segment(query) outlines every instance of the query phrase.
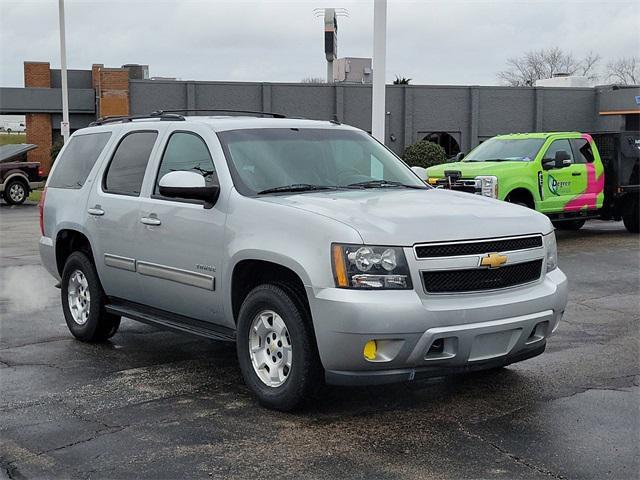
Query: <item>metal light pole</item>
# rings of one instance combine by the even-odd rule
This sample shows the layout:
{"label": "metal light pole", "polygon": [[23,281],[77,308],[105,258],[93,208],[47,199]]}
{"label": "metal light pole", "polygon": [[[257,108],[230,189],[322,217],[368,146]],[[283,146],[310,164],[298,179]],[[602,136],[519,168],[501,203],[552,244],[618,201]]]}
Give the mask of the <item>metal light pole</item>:
{"label": "metal light pole", "polygon": [[387,0],[374,0],[374,28],[373,51],[372,105],[372,135],[381,142],[385,143],[385,84],[386,62],[386,32]]}
{"label": "metal light pole", "polygon": [[59,17],[60,39],[61,71],[62,107],[62,114],[61,131],[64,143],[67,142],[70,134],[69,119],[68,93],[67,80],[66,48],[65,31],[64,0],[59,0]]}

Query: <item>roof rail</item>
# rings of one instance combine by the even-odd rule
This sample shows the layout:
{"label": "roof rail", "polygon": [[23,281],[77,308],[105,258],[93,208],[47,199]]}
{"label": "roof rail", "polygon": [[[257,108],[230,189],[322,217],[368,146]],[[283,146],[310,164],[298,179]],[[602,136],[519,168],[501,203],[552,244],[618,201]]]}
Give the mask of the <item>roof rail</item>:
{"label": "roof rail", "polygon": [[163,115],[172,113],[185,112],[208,112],[231,113],[238,113],[247,114],[255,116],[269,116],[275,118],[287,118],[286,115],[278,113],[272,112],[258,111],[248,110],[226,109],[217,109],[213,108],[209,109],[204,109],[196,108],[194,109],[187,108],[183,109],[158,110],[150,114],[153,115]]}
{"label": "roof rail", "polygon": [[96,126],[114,123],[124,123],[131,122],[135,120],[156,119],[163,121],[183,121],[185,120],[184,116],[173,113],[154,112],[148,115],[126,116],[112,116],[102,117],[93,122],[90,123],[89,126]]}

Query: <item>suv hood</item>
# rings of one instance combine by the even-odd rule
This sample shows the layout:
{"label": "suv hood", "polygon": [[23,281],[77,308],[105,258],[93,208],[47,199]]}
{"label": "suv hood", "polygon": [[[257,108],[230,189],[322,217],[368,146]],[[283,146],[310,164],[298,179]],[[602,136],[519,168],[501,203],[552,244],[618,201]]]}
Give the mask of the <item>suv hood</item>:
{"label": "suv hood", "polygon": [[428,168],[427,173],[429,177],[444,177],[445,170],[451,170],[460,171],[463,178],[472,178],[478,175],[493,175],[500,176],[500,175],[521,169],[527,166],[529,162],[517,161],[503,161],[499,162],[458,162],[442,164]]}
{"label": "suv hood", "polygon": [[367,244],[411,246],[417,243],[509,236],[536,233],[549,233],[553,229],[547,217],[527,208],[472,194],[438,189],[413,190],[403,189],[369,189],[363,190],[310,193],[265,197],[260,200],[300,209],[337,220],[354,228]]}

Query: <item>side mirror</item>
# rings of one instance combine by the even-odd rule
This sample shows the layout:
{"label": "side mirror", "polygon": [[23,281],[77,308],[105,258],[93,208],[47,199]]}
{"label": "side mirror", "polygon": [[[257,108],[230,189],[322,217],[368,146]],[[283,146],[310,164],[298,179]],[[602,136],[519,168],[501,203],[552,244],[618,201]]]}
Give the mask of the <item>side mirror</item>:
{"label": "side mirror", "polygon": [[543,168],[547,170],[552,169],[557,169],[566,167],[571,165],[571,158],[568,152],[563,150],[560,150],[555,153],[554,159],[547,159],[543,160],[542,164]]}
{"label": "side mirror", "polygon": [[561,150],[556,152],[554,161],[555,159],[556,168],[563,168],[563,167],[571,165],[571,157],[567,151],[566,151]]}
{"label": "side mirror", "polygon": [[220,190],[218,185],[213,185],[207,186],[204,178],[201,174],[190,171],[174,171],[166,174],[160,179],[159,186],[159,190],[160,194],[166,197],[199,200],[205,201],[209,208],[215,204],[219,195]]}
{"label": "side mirror", "polygon": [[412,166],[411,169],[421,180],[426,181],[427,177],[427,173],[425,168],[417,166]]}
{"label": "side mirror", "polygon": [[458,162],[462,161],[465,155],[464,152],[459,152],[455,157],[456,162]]}

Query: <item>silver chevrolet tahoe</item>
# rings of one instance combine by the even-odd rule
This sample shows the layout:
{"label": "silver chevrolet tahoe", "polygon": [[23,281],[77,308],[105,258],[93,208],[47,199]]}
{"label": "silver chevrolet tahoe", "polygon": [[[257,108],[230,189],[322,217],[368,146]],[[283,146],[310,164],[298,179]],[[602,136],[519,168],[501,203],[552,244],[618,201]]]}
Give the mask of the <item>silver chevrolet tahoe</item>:
{"label": "silver chevrolet tahoe", "polygon": [[108,119],[74,133],[56,161],[42,197],[40,253],[44,266],[61,284],[62,309],[70,332],[81,341],[103,341],[116,334],[122,317],[209,338],[236,342],[239,365],[246,382],[262,404],[280,410],[291,410],[310,398],[323,383],[346,385],[380,384],[499,367],[541,354],[563,314],[567,300],[567,279],[558,267],[554,231],[547,217],[526,208],[471,194],[431,188],[387,148],[359,129],[333,122],[283,118],[279,115],[184,116],[158,111],[148,117]]}

